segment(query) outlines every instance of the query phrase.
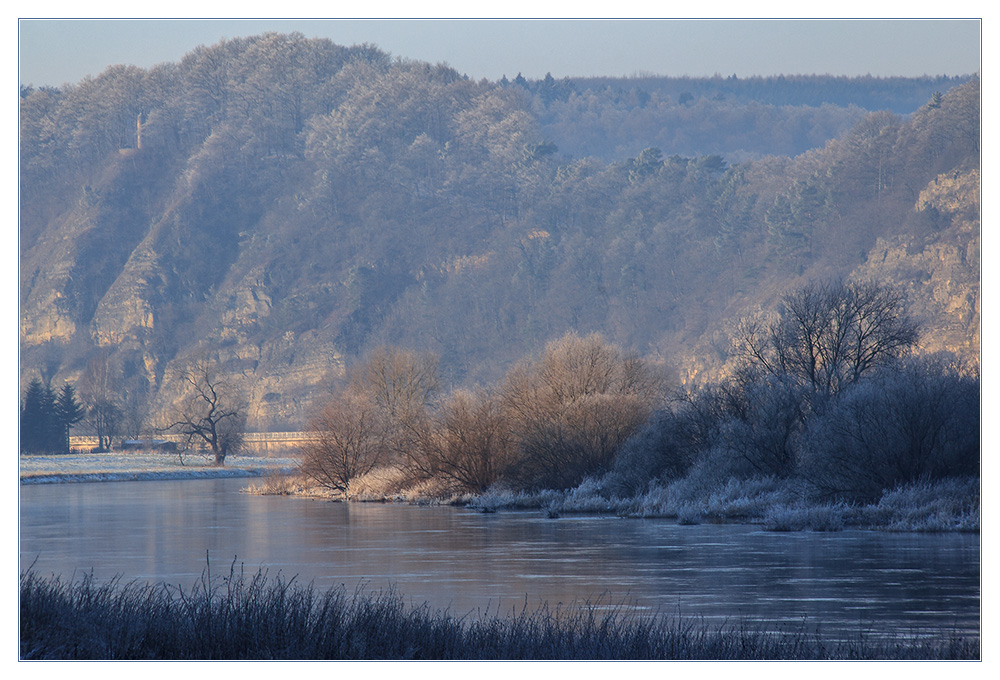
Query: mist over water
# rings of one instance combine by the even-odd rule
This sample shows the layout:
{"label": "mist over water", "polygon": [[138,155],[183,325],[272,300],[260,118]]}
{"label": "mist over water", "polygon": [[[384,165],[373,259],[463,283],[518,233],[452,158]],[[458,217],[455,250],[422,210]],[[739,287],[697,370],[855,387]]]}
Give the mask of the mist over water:
{"label": "mist over water", "polygon": [[464,615],[507,614],[525,607],[623,606],[645,614],[681,615],[720,625],[745,619],[767,629],[817,629],[826,638],[849,639],[859,634],[978,635],[980,628],[980,543],[978,535],[885,533],[864,531],[773,533],[751,526],[723,525],[680,526],[670,521],[571,516],[553,520],[538,512],[479,514],[465,509],[384,504],[342,504],[300,498],[255,496],[239,493],[246,480],[215,480],[34,485],[21,488],[20,546],[21,570],[32,564],[39,575],[60,574],[65,580],[92,570],[97,579],[164,581],[188,588],[202,575],[208,557],[213,577],[226,575],[233,564],[251,574],[259,569],[323,589],[344,584],[350,591],[396,588],[409,602]]}

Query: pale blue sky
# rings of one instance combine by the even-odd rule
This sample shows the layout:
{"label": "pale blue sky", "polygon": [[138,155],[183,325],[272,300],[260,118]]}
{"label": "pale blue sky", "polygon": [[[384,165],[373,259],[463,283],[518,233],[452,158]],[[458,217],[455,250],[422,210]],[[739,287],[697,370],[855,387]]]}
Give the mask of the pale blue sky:
{"label": "pale blue sky", "polygon": [[327,37],[342,46],[370,42],[395,56],[447,64],[474,78],[514,77],[519,71],[530,78],[597,75],[618,76],[645,73],[676,76],[812,74],[897,76],[968,75],[981,69],[981,23],[977,20],[543,20],[285,20],[190,19],[82,20],[22,19],[19,23],[19,82],[40,85],[59,85],[101,73],[109,64],[124,63],[147,67],[163,62],[176,62],[197,45],[213,45],[221,39],[273,31],[300,31],[308,37]]}

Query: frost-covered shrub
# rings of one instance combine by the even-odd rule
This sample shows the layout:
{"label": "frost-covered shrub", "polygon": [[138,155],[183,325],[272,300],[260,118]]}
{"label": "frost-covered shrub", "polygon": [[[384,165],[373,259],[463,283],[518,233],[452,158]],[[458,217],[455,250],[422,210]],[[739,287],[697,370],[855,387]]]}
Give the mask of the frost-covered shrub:
{"label": "frost-covered shrub", "polygon": [[849,510],[846,506],[839,504],[832,505],[812,506],[798,502],[787,504],[777,502],[764,512],[762,524],[766,530],[779,532],[794,531],[802,531],[808,528],[813,531],[839,531],[843,529],[845,524],[845,516]]}
{"label": "frost-covered shrub", "polygon": [[744,480],[753,479],[755,475],[755,470],[745,459],[733,455],[729,448],[719,445],[707,450],[692,467],[689,473],[684,479],[684,486],[688,488],[692,494],[707,495],[721,487],[730,484],[732,480]]}
{"label": "frost-covered shrub", "polygon": [[678,513],[674,495],[667,485],[651,483],[645,492],[622,504],[618,512],[621,516],[640,517],[675,517]]}
{"label": "frost-covered shrub", "polygon": [[706,500],[706,509],[709,515],[721,518],[744,518],[749,519],[765,517],[773,508],[798,503],[799,495],[791,484],[775,477],[759,477],[748,479],[731,479],[725,484],[712,491]]}
{"label": "frost-covered shrub", "polygon": [[769,377],[730,387],[733,414],[719,425],[719,443],[734,457],[746,463],[756,475],[788,477],[795,471],[798,455],[798,441],[808,409],[807,390],[789,379]]}
{"label": "frost-covered shrub", "polygon": [[684,425],[679,417],[670,411],[664,410],[658,412],[624,443],[611,469],[602,482],[606,493],[621,497],[630,497],[642,492],[652,479],[668,480],[683,476],[690,467],[693,455],[684,431]]}
{"label": "frost-covered shrub", "polygon": [[592,477],[588,477],[582,481],[580,485],[567,492],[557,508],[560,512],[573,513],[604,513],[618,511],[622,505],[622,501],[616,497],[609,497],[605,492],[602,481]]}
{"label": "frost-covered shrub", "polygon": [[479,495],[466,497],[468,501],[468,507],[485,512],[494,512],[500,509],[515,510],[538,509],[561,503],[565,496],[564,492],[551,490],[541,490],[536,492],[514,491],[504,487],[494,487]]}
{"label": "frost-covered shrub", "polygon": [[692,503],[686,503],[681,505],[677,513],[677,520],[679,525],[696,525],[701,523],[704,517],[705,513],[703,506]]}
{"label": "frost-covered shrub", "polygon": [[835,504],[810,507],[807,512],[807,521],[810,529],[814,531],[827,532],[841,531],[844,527],[846,523],[846,518],[850,511],[848,507],[842,504],[839,503]]}
{"label": "frost-covered shrub", "polygon": [[812,418],[804,438],[802,472],[812,483],[821,496],[860,502],[874,502],[886,490],[917,481],[978,474],[980,435],[979,378],[955,369],[940,359],[912,360],[896,368],[884,370],[849,387],[819,415]]}

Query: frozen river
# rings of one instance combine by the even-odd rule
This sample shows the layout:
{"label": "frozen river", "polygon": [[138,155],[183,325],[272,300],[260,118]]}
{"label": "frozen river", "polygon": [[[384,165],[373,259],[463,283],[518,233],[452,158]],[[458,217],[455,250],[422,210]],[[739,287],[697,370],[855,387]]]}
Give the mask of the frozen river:
{"label": "frozen river", "polygon": [[550,520],[541,513],[480,514],[465,509],[384,504],[345,504],[290,497],[251,496],[240,492],[247,480],[222,479],[33,485],[20,488],[20,568],[32,564],[39,575],[60,574],[64,579],[92,570],[97,579],[167,581],[188,588],[201,576],[209,556],[213,574],[226,573],[235,559],[249,574],[261,569],[322,588],[341,585],[372,590],[393,586],[410,602],[447,610],[456,615],[512,612],[526,606],[627,605],[638,612],[697,617],[714,625],[746,618],[769,629],[807,628],[838,639],[865,634],[941,635],[953,631],[978,637],[980,629],[980,536],[964,534],[918,534],[857,531],[774,533],[743,525],[680,526],[670,521],[568,516]]}

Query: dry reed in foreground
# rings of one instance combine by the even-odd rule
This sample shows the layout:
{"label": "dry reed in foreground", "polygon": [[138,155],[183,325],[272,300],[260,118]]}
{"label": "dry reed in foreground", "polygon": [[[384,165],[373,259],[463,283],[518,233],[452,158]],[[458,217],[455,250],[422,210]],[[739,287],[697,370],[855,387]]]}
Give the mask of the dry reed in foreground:
{"label": "dry reed in foreground", "polygon": [[347,593],[343,587],[323,592],[260,572],[249,578],[232,568],[227,576],[213,578],[208,571],[189,591],[175,586],[114,581],[101,585],[88,577],[72,582],[42,578],[29,570],[20,576],[20,655],[22,659],[322,659],[529,660],[818,659],[979,659],[980,640],[945,632],[940,639],[870,639],[861,634],[851,642],[830,643],[804,630],[775,633],[755,630],[751,621],[715,628],[694,621],[667,618],[643,619],[621,610],[608,613],[591,608],[578,611],[541,609],[468,621],[428,607],[407,607],[402,597],[393,591]]}

